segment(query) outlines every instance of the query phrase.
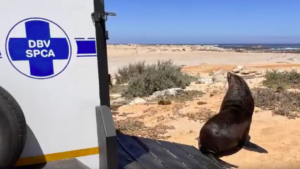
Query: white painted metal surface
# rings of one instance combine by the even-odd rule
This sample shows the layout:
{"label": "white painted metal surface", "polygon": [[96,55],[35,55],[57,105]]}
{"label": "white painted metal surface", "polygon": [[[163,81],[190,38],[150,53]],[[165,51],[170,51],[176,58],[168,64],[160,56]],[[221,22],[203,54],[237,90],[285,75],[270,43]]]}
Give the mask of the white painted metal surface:
{"label": "white painted metal surface", "polygon": [[87,40],[89,38],[95,38],[95,32],[93,23],[91,19],[91,14],[93,11],[93,0],[0,0],[0,81],[0,85],[10,92],[18,101],[24,112],[27,122],[29,128],[27,142],[22,157],[28,157],[95,147],[98,147],[95,113],[95,106],[99,104],[97,65],[95,54],[95,39]]}

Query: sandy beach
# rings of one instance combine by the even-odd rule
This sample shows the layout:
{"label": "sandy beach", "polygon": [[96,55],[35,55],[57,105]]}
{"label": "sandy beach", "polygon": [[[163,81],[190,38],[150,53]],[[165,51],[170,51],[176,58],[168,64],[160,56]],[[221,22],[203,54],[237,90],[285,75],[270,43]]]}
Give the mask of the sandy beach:
{"label": "sandy beach", "polygon": [[[288,53],[241,53],[230,51],[223,51],[219,49],[219,51],[203,51],[194,50],[195,46],[181,45],[182,46],[176,45],[169,46],[165,45],[150,46],[132,45],[108,45],[108,53],[109,71],[114,74],[118,68],[126,65],[130,63],[142,60],[146,61],[146,63],[154,63],[160,59],[164,60],[168,59],[172,59],[176,64],[190,66],[200,66],[204,64],[213,65],[238,65],[269,64],[284,63],[295,64],[300,63],[300,54]],[[214,49],[218,50],[218,48]]]}
{"label": "sandy beach", "polygon": [[[280,69],[287,70],[296,69],[300,72],[300,54],[278,53],[241,53],[230,51],[193,51],[191,46],[149,46],[127,45],[108,45],[108,51],[109,69],[110,73],[115,73],[117,69],[130,63],[143,60],[147,63],[154,63],[158,60],[172,59],[177,64],[184,65],[183,71],[192,74],[199,74],[203,77],[208,77],[210,71],[216,71],[221,70],[228,71],[238,65],[243,65],[257,71],[263,70]],[[292,119],[281,116],[274,116],[271,111],[262,110],[256,107],[250,132],[252,142],[267,150],[267,154],[242,150],[232,155],[222,157],[223,160],[232,164],[238,165],[240,169],[275,169],[300,168],[300,156],[298,155],[300,150],[300,134],[299,130],[300,118]],[[134,117],[145,116],[142,121],[148,126],[153,126],[159,124],[174,126],[175,129],[169,130],[167,134],[170,137],[165,140],[194,146],[198,148],[198,143],[197,139],[203,123],[198,122],[185,117],[176,116],[175,110],[180,113],[195,113],[204,109],[209,109],[217,112],[227,89],[225,83],[216,83],[212,85],[200,84],[193,84],[187,88],[204,91],[205,93],[202,97],[192,101],[187,102],[183,105],[180,103],[173,103],[170,105],[127,105],[123,106],[118,109],[118,113],[132,113],[126,117]],[[261,86],[260,82],[263,80],[264,77],[246,80],[250,88]],[[123,116],[115,116],[115,120],[127,118]],[[198,105],[198,101],[203,101],[207,104]]]}

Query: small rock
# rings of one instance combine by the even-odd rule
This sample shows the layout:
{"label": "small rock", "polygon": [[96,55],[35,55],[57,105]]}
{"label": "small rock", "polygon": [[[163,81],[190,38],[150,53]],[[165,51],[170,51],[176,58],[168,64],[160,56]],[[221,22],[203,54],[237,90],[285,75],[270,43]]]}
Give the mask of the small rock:
{"label": "small rock", "polygon": [[210,97],[212,97],[218,94],[218,91],[216,90],[214,90],[210,93]]}
{"label": "small rock", "polygon": [[240,71],[240,69],[236,68],[235,68],[231,71],[234,73],[239,73]]}
{"label": "small rock", "polygon": [[214,76],[212,79],[213,82],[227,82],[227,78],[226,78],[222,75],[216,75],[218,76]]}
{"label": "small rock", "polygon": [[123,96],[121,94],[117,93],[113,94],[111,94],[109,95],[115,99],[121,98]]}
{"label": "small rock", "polygon": [[296,67],[292,67],[291,70],[297,72],[297,68]]}
{"label": "small rock", "polygon": [[246,75],[243,75],[239,76],[246,80],[251,79],[255,79],[256,77],[256,75],[254,74],[250,74]]}
{"label": "small rock", "polygon": [[177,94],[177,91],[175,90],[169,89],[165,91],[165,95],[171,96],[172,94],[173,96]]}
{"label": "small rock", "polygon": [[165,100],[160,100],[158,103],[158,105],[170,105],[171,103],[171,101]]}
{"label": "small rock", "polygon": [[170,95],[168,96],[172,95],[176,95],[179,90],[183,90],[180,88],[173,88],[165,90],[165,95]]}
{"label": "small rock", "polygon": [[204,101],[200,101],[196,103],[199,105],[204,105],[208,103]]}
{"label": "small rock", "polygon": [[118,99],[111,101],[112,106],[114,104],[123,104],[123,105],[127,104],[127,102],[125,98],[118,98]]}
{"label": "small rock", "polygon": [[292,61],[296,61],[298,60],[294,58],[290,58],[288,60]]}
{"label": "small rock", "polygon": [[214,75],[214,71],[210,71],[209,74],[209,76],[213,76]]}
{"label": "small rock", "polygon": [[198,78],[200,79],[196,79],[198,80],[194,83],[199,84],[209,84],[213,83],[213,82],[212,78]]}
{"label": "small rock", "polygon": [[247,50],[245,49],[237,49],[234,51],[239,52],[244,53],[242,52],[247,52]]}
{"label": "small rock", "polygon": [[256,71],[256,73],[254,74],[258,75],[262,75],[263,73],[263,71]]}
{"label": "small rock", "polygon": [[249,70],[242,70],[241,73],[242,74],[246,75],[251,73],[251,71]]}
{"label": "small rock", "polygon": [[129,103],[129,105],[139,104],[143,104],[147,102],[143,99],[138,97],[136,98]]}
{"label": "small rock", "polygon": [[162,96],[166,95],[165,94],[165,91],[157,91],[152,94],[152,95],[157,97]]}
{"label": "small rock", "polygon": [[257,70],[250,70],[250,72],[256,74]]}
{"label": "small rock", "polygon": [[150,95],[147,99],[148,100],[153,100],[157,98],[158,97],[154,95]]}
{"label": "small rock", "polygon": [[125,98],[118,98],[120,99],[112,100],[111,102],[111,106],[110,106],[112,110],[116,110],[120,107],[127,104],[127,100],[126,102]]}
{"label": "small rock", "polygon": [[236,69],[240,70],[240,71],[244,69],[244,66],[240,65],[239,65],[235,67]]}
{"label": "small rock", "polygon": [[117,81],[114,77],[111,82],[112,82],[112,85],[116,85]]}
{"label": "small rock", "polygon": [[282,73],[286,71],[282,69],[278,69],[277,72],[280,73]]}

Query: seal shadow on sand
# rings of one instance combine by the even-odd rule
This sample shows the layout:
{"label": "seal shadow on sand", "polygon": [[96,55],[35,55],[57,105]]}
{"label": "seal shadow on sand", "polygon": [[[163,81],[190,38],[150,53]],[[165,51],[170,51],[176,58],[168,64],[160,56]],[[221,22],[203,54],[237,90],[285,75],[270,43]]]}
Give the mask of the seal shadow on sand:
{"label": "seal shadow on sand", "polygon": [[[244,146],[244,147],[240,148],[242,147],[236,147],[234,148],[223,152],[218,155],[218,158],[225,156],[229,156],[234,154],[238,152],[242,149],[259,153],[268,153],[268,151],[262,147],[256,144],[251,142],[250,140],[250,136],[249,135],[249,139],[248,141]],[[194,138],[197,140],[199,140],[199,136],[198,138]]]}

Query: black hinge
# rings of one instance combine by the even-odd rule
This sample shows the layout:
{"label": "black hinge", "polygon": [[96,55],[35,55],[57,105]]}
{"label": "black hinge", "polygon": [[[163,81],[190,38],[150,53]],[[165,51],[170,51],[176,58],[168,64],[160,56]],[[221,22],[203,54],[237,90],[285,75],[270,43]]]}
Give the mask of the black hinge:
{"label": "black hinge", "polygon": [[[107,16],[116,16],[116,13],[106,12],[103,14],[97,13],[95,12],[91,14],[92,19],[94,26],[96,23],[100,23],[102,20],[103,22],[107,21]],[[109,38],[108,31],[105,31],[105,37],[108,41]]]}
{"label": "black hinge", "polygon": [[97,23],[101,22],[102,21],[107,21],[107,16],[116,16],[116,13],[109,12],[105,12],[104,14],[97,13],[95,12],[91,14],[92,19],[94,24]]}

